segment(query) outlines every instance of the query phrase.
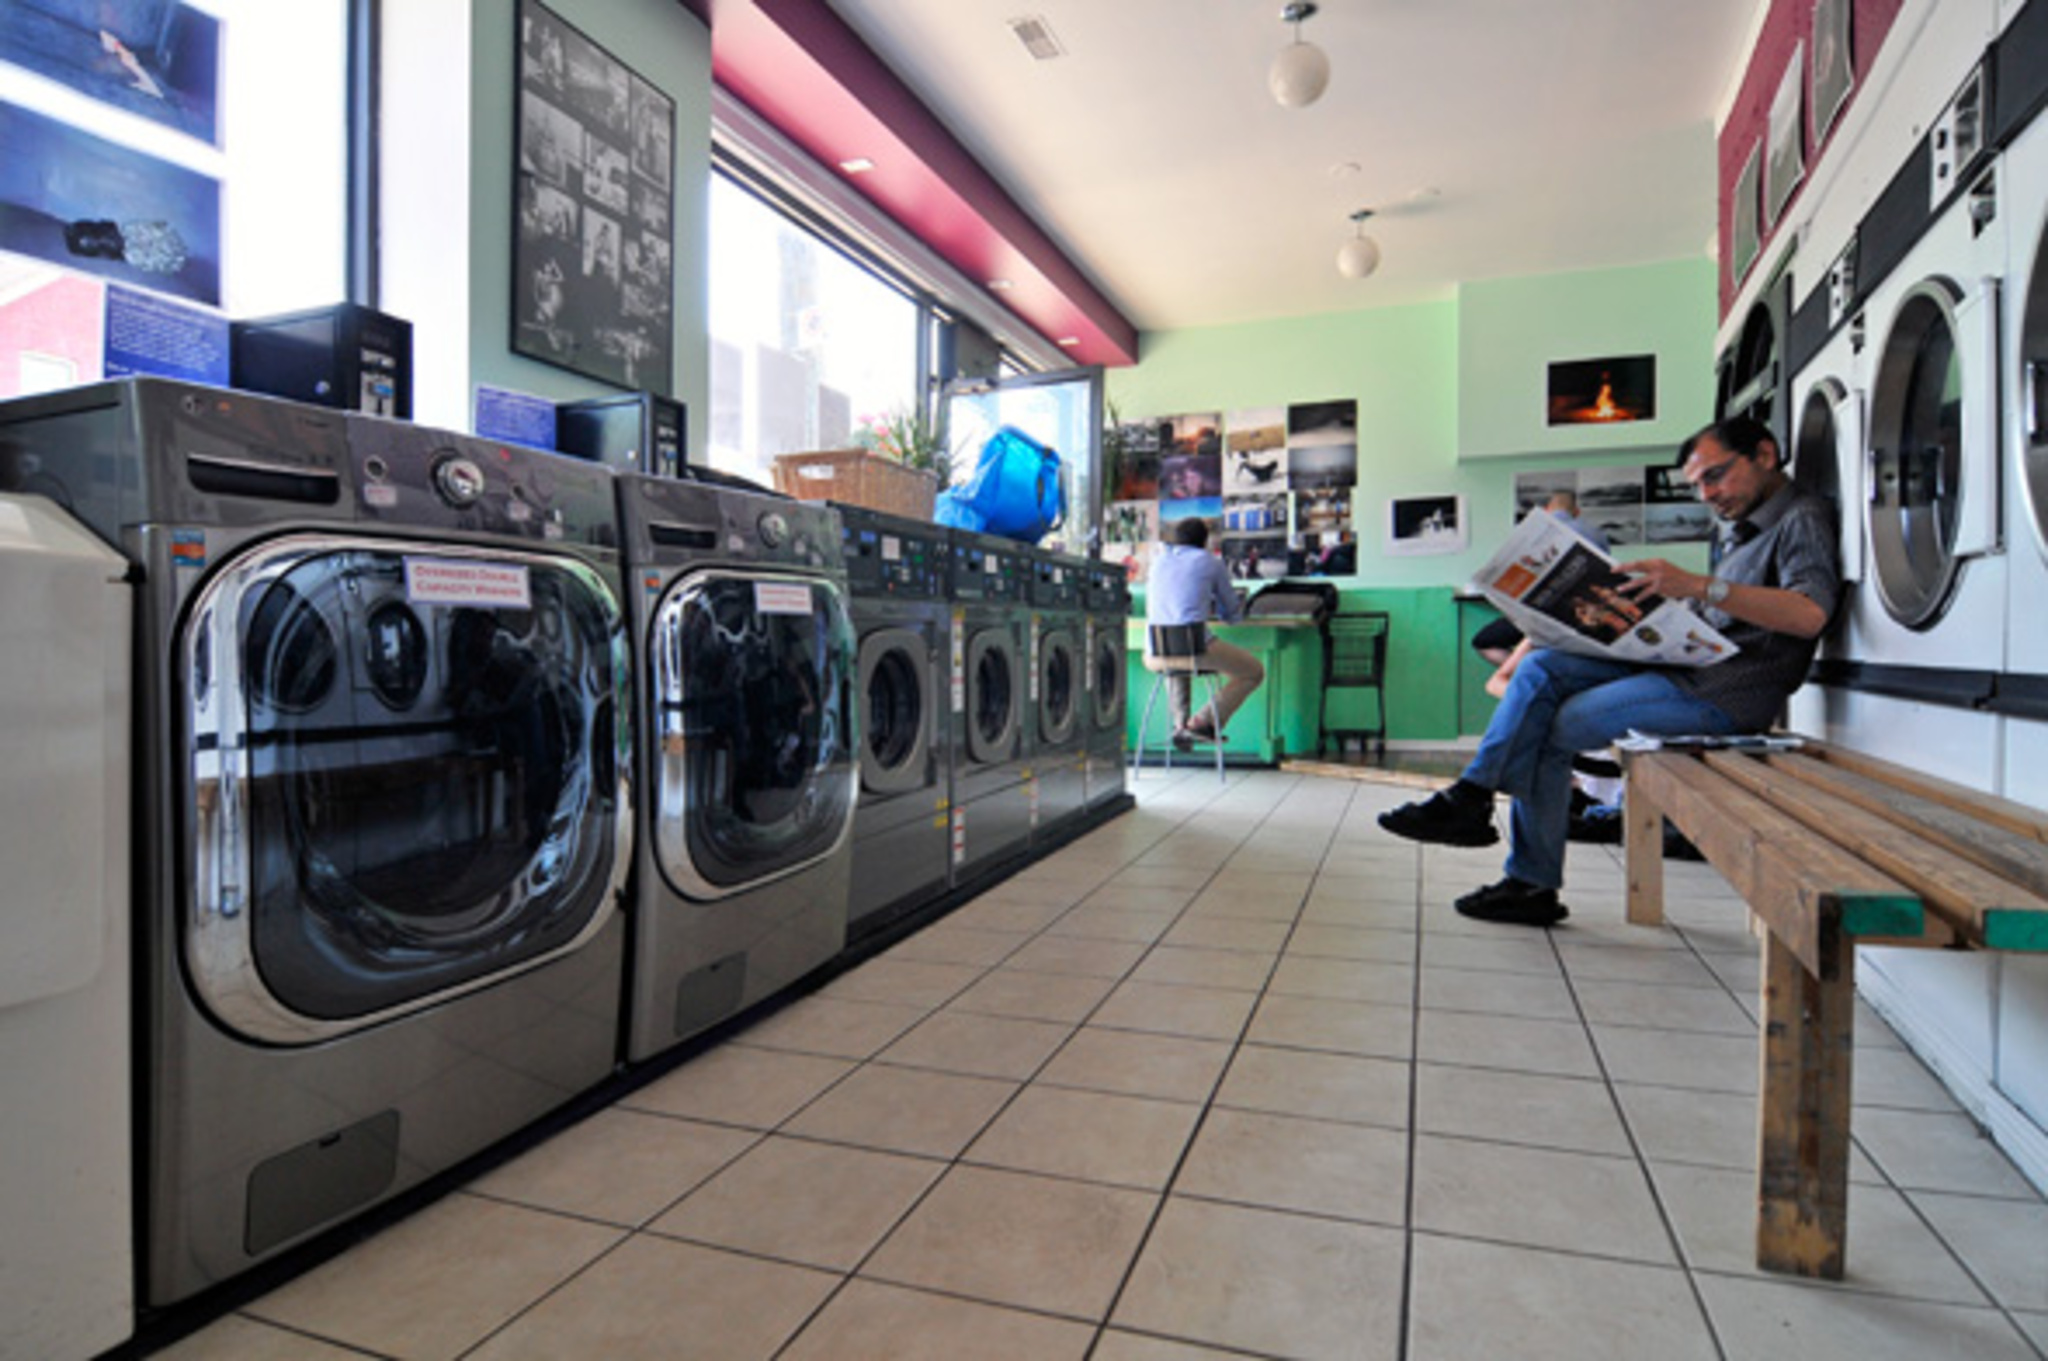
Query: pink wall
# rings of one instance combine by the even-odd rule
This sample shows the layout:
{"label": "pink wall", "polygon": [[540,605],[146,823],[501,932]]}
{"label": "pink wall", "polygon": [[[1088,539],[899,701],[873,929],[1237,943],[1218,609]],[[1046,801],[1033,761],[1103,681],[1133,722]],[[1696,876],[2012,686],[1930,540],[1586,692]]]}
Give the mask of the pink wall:
{"label": "pink wall", "polygon": [[[74,363],[77,382],[91,382],[101,377],[104,288],[97,281],[65,272],[46,285],[0,305],[0,355],[17,356],[25,350],[66,358]],[[11,363],[0,366],[0,398],[21,395],[19,371]]]}

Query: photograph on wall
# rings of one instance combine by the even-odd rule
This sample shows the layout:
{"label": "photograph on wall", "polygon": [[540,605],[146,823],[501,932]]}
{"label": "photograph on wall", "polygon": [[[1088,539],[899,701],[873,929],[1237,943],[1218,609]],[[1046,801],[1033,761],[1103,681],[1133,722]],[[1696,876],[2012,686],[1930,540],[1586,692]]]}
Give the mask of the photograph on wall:
{"label": "photograph on wall", "polygon": [[1352,530],[1352,488],[1333,488],[1299,494],[1295,499],[1293,528],[1298,532],[1321,534]]}
{"label": "photograph on wall", "polygon": [[1771,107],[1768,122],[1768,148],[1765,172],[1765,228],[1774,227],[1805,173],[1803,138],[1805,123],[1804,95],[1805,83],[1805,49],[1802,43],[1795,47]]}
{"label": "photograph on wall", "polygon": [[674,269],[671,244],[674,102],[537,0],[519,0],[519,94],[516,113],[517,207],[514,231],[512,349],[517,353],[622,387],[668,394],[672,387]]}
{"label": "photograph on wall", "polygon": [[1106,561],[1124,563],[1128,581],[1142,581],[1152,547],[1159,538],[1159,504],[1155,499],[1112,502],[1105,508],[1101,557]]}
{"label": "photograph on wall", "polygon": [[1222,541],[1222,555],[1231,577],[1239,581],[1258,582],[1277,579],[1286,575],[1290,565],[1288,535],[1281,534],[1227,535]]}
{"label": "photograph on wall", "polygon": [[1246,496],[1226,495],[1223,499],[1223,523],[1225,535],[1287,533],[1290,526],[1289,495],[1281,492],[1262,495]]}
{"label": "photograph on wall", "polygon": [[221,303],[221,187],[217,180],[84,132],[69,125],[13,105],[0,103],[0,248],[110,280],[212,306]]}
{"label": "photograph on wall", "polygon": [[1735,183],[1731,204],[1730,255],[1731,281],[1739,286],[1760,252],[1760,235],[1758,219],[1759,176],[1762,148],[1759,144],[1752,148]]}
{"label": "photograph on wall", "polygon": [[1266,489],[1284,489],[1287,485],[1287,433],[1285,408],[1269,407],[1230,412],[1226,420],[1224,485],[1227,493],[1251,493]]}
{"label": "photograph on wall", "polygon": [[1465,513],[1464,496],[1453,495],[1395,498],[1389,500],[1387,554],[1391,556],[1420,556],[1449,554],[1463,551],[1469,544],[1469,526]]}
{"label": "photograph on wall", "polygon": [[74,90],[95,101],[144,118],[213,145],[221,143],[218,109],[222,39],[222,20],[191,5],[169,0],[13,0],[0,4],[0,59]]}
{"label": "photograph on wall", "polygon": [[1656,362],[1654,354],[1553,362],[1547,365],[1546,404],[1547,422],[1551,427],[1586,424],[1609,424],[1653,420],[1656,415]]}
{"label": "photograph on wall", "polygon": [[1679,468],[1653,465],[1645,469],[1644,543],[1707,542],[1713,537],[1714,517],[1708,506],[1701,502]]}
{"label": "photograph on wall", "polygon": [[1557,493],[1577,493],[1578,473],[1576,469],[1558,469],[1535,472],[1517,473],[1514,482],[1514,520],[1517,524],[1532,510],[1542,507]]}
{"label": "photograph on wall", "polygon": [[1220,497],[1207,497],[1176,500],[1163,500],[1158,503],[1160,520],[1157,538],[1163,540],[1171,537],[1180,522],[1191,517],[1207,521],[1209,542],[1214,549],[1223,537],[1223,504]]}
{"label": "photograph on wall", "polygon": [[1353,399],[1291,404],[1287,409],[1288,436],[1286,472],[1289,488],[1298,491],[1357,484],[1357,410]]}
{"label": "photograph on wall", "polygon": [[1355,534],[1348,530],[1297,534],[1291,542],[1289,557],[1289,574],[1299,576],[1348,577],[1357,575],[1357,548]]}
{"label": "photograph on wall", "polygon": [[1161,499],[1170,501],[1220,497],[1223,485],[1221,413],[1208,412],[1178,415],[1170,419],[1170,442],[1160,459],[1159,492]]}
{"label": "photograph on wall", "polygon": [[1156,499],[1159,494],[1160,461],[1162,450],[1170,441],[1170,426],[1163,422],[1152,421],[1122,422],[1104,432],[1104,448],[1106,495],[1112,501],[1132,501]]}
{"label": "photograph on wall", "polygon": [[1812,145],[1817,150],[1848,101],[1855,80],[1852,42],[1853,0],[1818,0],[1814,12],[1812,79]]}
{"label": "photograph on wall", "polygon": [[1645,468],[1642,464],[1621,466],[1588,468],[1578,470],[1576,492],[1581,523],[1604,537],[1610,549],[1644,543]]}

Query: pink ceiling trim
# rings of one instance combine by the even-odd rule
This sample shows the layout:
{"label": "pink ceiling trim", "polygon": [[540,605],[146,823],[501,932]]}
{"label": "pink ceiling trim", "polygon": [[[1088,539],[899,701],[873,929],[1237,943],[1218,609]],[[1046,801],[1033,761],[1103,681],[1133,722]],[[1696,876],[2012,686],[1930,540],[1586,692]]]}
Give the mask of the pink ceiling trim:
{"label": "pink ceiling trim", "polygon": [[821,0],[718,0],[713,13],[713,69],[719,83],[829,168],[854,155],[871,159],[877,168],[849,179],[853,186],[972,279],[1008,279],[1013,287],[992,296],[1048,339],[1075,338],[1067,350],[1077,364],[1129,365],[1137,360],[1137,330],[940,121]]}

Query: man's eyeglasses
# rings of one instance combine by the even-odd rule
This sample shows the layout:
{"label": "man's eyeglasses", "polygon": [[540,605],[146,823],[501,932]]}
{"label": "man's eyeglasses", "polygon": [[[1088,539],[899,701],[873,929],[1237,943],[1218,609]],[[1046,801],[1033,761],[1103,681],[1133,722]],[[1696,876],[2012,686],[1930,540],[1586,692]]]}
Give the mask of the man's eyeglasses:
{"label": "man's eyeglasses", "polygon": [[1717,487],[1725,478],[1731,468],[1737,463],[1741,456],[1738,454],[1730,456],[1719,463],[1701,470],[1697,475],[1689,480],[1696,491],[1703,492]]}

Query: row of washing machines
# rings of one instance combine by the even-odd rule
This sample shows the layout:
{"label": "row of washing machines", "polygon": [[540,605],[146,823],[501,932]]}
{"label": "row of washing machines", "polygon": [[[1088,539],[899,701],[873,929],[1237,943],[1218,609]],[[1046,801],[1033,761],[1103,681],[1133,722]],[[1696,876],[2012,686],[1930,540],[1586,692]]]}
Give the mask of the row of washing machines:
{"label": "row of washing machines", "polygon": [[139,1297],[144,1308],[181,1302],[461,1163],[579,1095],[846,958],[850,948],[945,907],[1128,803],[1122,783],[1124,589],[1119,568],[712,482],[616,475],[596,464],[401,422],[140,378],[0,404],[0,499],[62,513],[109,548],[134,601],[132,836]]}

